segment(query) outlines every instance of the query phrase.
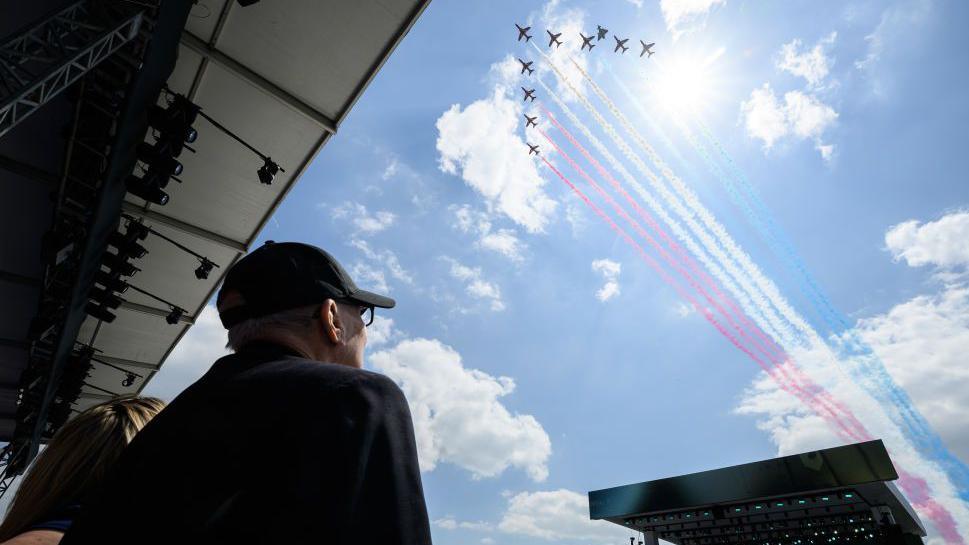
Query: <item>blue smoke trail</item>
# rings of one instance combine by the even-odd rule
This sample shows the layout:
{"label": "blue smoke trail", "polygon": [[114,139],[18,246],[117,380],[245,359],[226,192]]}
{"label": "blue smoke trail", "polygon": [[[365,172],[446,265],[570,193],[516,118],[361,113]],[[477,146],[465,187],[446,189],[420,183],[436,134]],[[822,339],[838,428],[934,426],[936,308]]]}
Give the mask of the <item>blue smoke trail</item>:
{"label": "blue smoke trail", "polygon": [[[801,290],[827,324],[833,335],[829,343],[841,359],[854,363],[849,370],[857,382],[883,406],[897,409],[887,411],[890,417],[923,456],[937,461],[955,485],[962,500],[969,503],[969,467],[951,453],[917,409],[905,390],[896,384],[881,361],[868,344],[864,342],[845,317],[835,309],[807,269],[784,232],[775,222],[771,213],[743,173],[701,120],[695,118],[705,139],[729,169],[729,176],[711,155],[709,149],[700,142],[688,127],[679,123],[684,135],[701,157],[713,176],[722,182],[734,204],[738,206],[773,252],[793,274]],[[672,145],[671,141],[652,119],[620,78],[608,67],[609,71],[620,90],[668,147]]]}

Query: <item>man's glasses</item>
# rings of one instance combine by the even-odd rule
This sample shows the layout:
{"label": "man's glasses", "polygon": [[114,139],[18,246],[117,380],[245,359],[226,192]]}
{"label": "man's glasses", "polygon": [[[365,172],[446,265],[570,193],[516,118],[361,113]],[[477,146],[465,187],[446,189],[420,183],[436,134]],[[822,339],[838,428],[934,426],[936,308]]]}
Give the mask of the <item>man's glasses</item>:
{"label": "man's glasses", "polygon": [[[367,305],[360,305],[359,301],[340,299],[334,299],[338,302],[346,305],[357,306],[359,309],[360,316],[366,328],[374,322],[375,307]],[[320,319],[318,312],[314,312],[314,314],[309,318],[314,319]]]}

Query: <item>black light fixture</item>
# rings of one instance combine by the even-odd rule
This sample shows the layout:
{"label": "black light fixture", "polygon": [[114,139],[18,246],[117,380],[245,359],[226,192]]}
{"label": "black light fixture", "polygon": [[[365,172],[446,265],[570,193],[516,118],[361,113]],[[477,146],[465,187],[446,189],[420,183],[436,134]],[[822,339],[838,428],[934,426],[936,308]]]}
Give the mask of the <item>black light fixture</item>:
{"label": "black light fixture", "polygon": [[159,132],[159,141],[166,141],[171,147],[170,151],[173,157],[180,155],[185,143],[191,143],[195,141],[198,135],[197,130],[192,125],[196,120],[200,108],[185,97],[177,94],[171,94],[171,102],[167,108],[156,106],[152,107],[149,112],[149,124]]}
{"label": "black light fixture", "polygon": [[213,268],[214,263],[207,258],[202,256],[200,265],[194,271],[196,278],[200,280],[207,279]]}
{"label": "black light fixture", "polygon": [[137,155],[139,160],[150,166],[149,169],[164,177],[177,176],[183,172],[183,165],[176,159],[172,152],[171,144],[166,140],[160,140],[154,144],[142,143],[138,145]]}
{"label": "black light fixture", "polygon": [[112,276],[132,276],[137,273],[140,269],[128,262],[125,258],[118,254],[110,252],[105,252],[102,263],[110,269]]}
{"label": "black light fixture", "polygon": [[106,289],[102,287],[95,286],[91,290],[89,296],[90,301],[86,305],[85,310],[88,314],[97,319],[110,323],[114,321],[116,316],[112,311],[121,305],[122,299]]}
{"label": "black light fixture", "polygon": [[178,307],[173,306],[171,311],[166,317],[166,321],[168,324],[175,325],[180,321],[183,316],[185,311]]}
{"label": "black light fixture", "polygon": [[149,252],[146,248],[134,240],[132,236],[124,235],[115,231],[110,237],[108,243],[116,248],[119,255],[132,259],[139,259],[144,257]]}
{"label": "black light fixture", "polygon": [[126,183],[127,191],[140,198],[150,203],[161,205],[165,205],[169,200],[169,195],[161,189],[166,186],[168,182],[168,178],[162,176],[156,171],[149,169],[141,178],[134,175],[129,175],[126,179]]}
{"label": "black light fixture", "polygon": [[96,273],[95,282],[103,287],[110,292],[123,293],[127,290],[128,286],[127,282],[121,280],[119,276],[115,276],[103,270],[101,270]]}
{"label": "black light fixture", "polygon": [[120,384],[124,387],[131,387],[134,383],[136,379],[136,374],[128,372]]}
{"label": "black light fixture", "polygon": [[271,185],[273,182],[276,174],[280,171],[280,167],[271,158],[267,157],[266,158],[263,166],[259,168],[257,172],[259,179],[262,184]]}

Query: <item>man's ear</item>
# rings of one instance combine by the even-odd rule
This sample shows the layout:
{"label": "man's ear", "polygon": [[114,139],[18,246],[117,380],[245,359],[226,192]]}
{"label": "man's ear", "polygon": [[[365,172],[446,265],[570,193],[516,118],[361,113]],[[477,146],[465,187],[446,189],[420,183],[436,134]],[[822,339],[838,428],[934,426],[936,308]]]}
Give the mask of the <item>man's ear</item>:
{"label": "man's ear", "polygon": [[339,344],[344,336],[344,325],[341,320],[337,303],[331,299],[327,299],[319,308],[321,322],[324,329],[324,335],[332,344]]}

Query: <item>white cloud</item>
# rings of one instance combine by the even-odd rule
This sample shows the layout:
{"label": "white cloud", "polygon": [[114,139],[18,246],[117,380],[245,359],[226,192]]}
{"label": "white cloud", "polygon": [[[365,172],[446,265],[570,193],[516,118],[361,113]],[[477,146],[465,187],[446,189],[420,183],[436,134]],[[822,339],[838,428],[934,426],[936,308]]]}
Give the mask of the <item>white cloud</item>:
{"label": "white cloud", "polygon": [[667,28],[676,40],[685,32],[702,29],[705,24],[707,14],[716,6],[726,4],[726,0],[660,0],[660,6]]}
{"label": "white cloud", "polygon": [[818,87],[828,74],[834,61],[827,56],[827,51],[836,39],[837,33],[833,32],[826,37],[822,39],[811,49],[799,53],[802,43],[798,38],[783,45],[777,62],[777,67],[796,76],[803,77],[811,87]]}
{"label": "white cloud", "polygon": [[226,347],[227,333],[220,321],[217,310],[214,305],[206,305],[187,333],[182,338],[165,361],[161,369],[152,379],[143,391],[144,395],[154,396],[170,401],[183,390],[202,376],[216,360],[230,353]]}
{"label": "white cloud", "polygon": [[750,137],[760,139],[764,142],[764,147],[768,149],[772,147],[774,143],[788,133],[787,119],[785,109],[778,101],[776,96],[767,82],[761,88],[753,89],[749,99],[741,103],[741,110],[744,116],[747,133]]}
{"label": "white cloud", "polygon": [[[558,0],[549,0],[538,15],[538,21],[532,23],[533,27],[550,30],[561,35],[562,46],[547,47],[549,36],[543,31],[533,39],[548,56],[569,82],[580,92],[584,92],[586,87],[584,77],[579,69],[572,63],[573,59],[584,71],[589,72],[588,55],[582,54],[580,32],[589,35],[594,28],[590,25],[587,29],[584,10],[577,8],[562,9],[562,2]],[[560,98],[568,102],[576,101],[577,99],[567,85],[558,79],[554,71],[543,62],[538,62],[536,76],[542,77],[544,81],[554,81],[556,93]],[[529,51],[528,55],[539,57],[534,51]]]}
{"label": "white cloud", "polygon": [[609,522],[589,519],[587,495],[564,489],[551,491],[522,492],[509,497],[507,509],[498,526],[502,532],[548,540],[579,541],[590,543],[611,545],[629,538],[631,532]]}
{"label": "white cloud", "polygon": [[367,329],[368,340],[367,345],[370,347],[377,347],[385,345],[395,341],[402,336],[401,332],[395,328],[393,319],[382,316],[378,314],[374,316],[374,321]]}
{"label": "white cloud", "polygon": [[514,261],[519,261],[523,260],[522,253],[524,251],[525,245],[517,237],[514,231],[510,229],[500,229],[497,231],[485,234],[480,238],[479,243],[482,248],[494,251]]}
{"label": "white cloud", "polygon": [[620,294],[619,278],[621,271],[621,263],[607,259],[598,259],[591,262],[592,270],[599,274],[603,277],[605,284],[596,292],[596,296],[599,301],[605,302]]}
{"label": "white cloud", "polygon": [[465,289],[468,294],[475,298],[487,301],[492,311],[501,311],[505,309],[505,306],[501,296],[501,292],[498,285],[483,278],[482,269],[475,267],[470,267],[463,264],[452,258],[445,257],[441,258],[450,265],[450,273],[452,277],[465,283]]}
{"label": "white cloud", "polygon": [[[371,263],[362,267],[364,276],[368,276],[373,280],[380,278],[385,278],[379,269],[374,269],[374,262],[386,269],[393,278],[407,284],[414,284],[413,276],[401,265],[395,253],[390,250],[374,250],[366,241],[359,239],[352,239],[350,245],[360,250]],[[351,272],[352,276],[356,279],[355,273]],[[369,266],[370,272],[365,271]],[[384,284],[386,287],[386,280]]]}
{"label": "white cloud", "polygon": [[491,97],[475,101],[463,109],[456,103],[437,120],[439,163],[442,171],[461,176],[464,181],[484,198],[489,208],[502,213],[530,232],[542,232],[551,220],[557,204],[545,193],[544,186],[546,182],[539,173],[536,162],[527,155],[524,140],[516,133],[521,117],[521,106],[507,95],[504,88],[496,87]]}
{"label": "white cloud", "polygon": [[[332,217],[336,219],[347,219],[355,226],[357,233],[368,234],[373,234],[384,230],[393,224],[396,219],[396,215],[388,211],[380,211],[370,214],[365,206],[359,203],[348,201],[332,210]],[[320,205],[321,209],[326,205]]]}
{"label": "white cloud", "polygon": [[815,95],[796,90],[785,93],[783,104],[778,100],[769,84],[765,83],[762,87],[752,91],[748,100],[742,102],[741,107],[748,136],[762,140],[765,150],[769,150],[779,139],[789,136],[802,140],[810,139],[815,142],[815,147],[826,161],[832,157],[835,146],[821,142],[824,132],[836,122],[838,115],[834,109],[819,100]]}
{"label": "white cloud", "polygon": [[511,394],[516,386],[512,378],[495,377],[476,369],[464,368],[459,352],[436,340],[418,338],[402,341],[393,348],[373,354],[370,359],[375,368],[384,373],[400,385],[409,402],[413,417],[421,467],[425,471],[433,470],[438,463],[450,463],[470,471],[475,478],[494,477],[510,467],[524,470],[532,480],[543,481],[548,475],[547,461],[551,453],[550,439],[540,423],[532,415],[511,413],[501,402],[500,398]]}
{"label": "white cloud", "polygon": [[823,103],[814,96],[796,90],[785,93],[785,100],[787,120],[791,131],[794,135],[802,139],[813,139],[817,141],[821,137],[823,132],[837,120],[838,114],[829,106]]}
{"label": "white cloud", "polygon": [[390,289],[386,276],[382,270],[374,268],[372,265],[357,261],[350,268],[348,272],[356,284],[363,289],[380,293],[389,293]]}
{"label": "white cloud", "polygon": [[462,529],[481,531],[493,531],[493,525],[487,522],[481,521],[459,521],[449,516],[432,521],[433,525],[447,530]]}
{"label": "white cloud", "polygon": [[896,261],[903,260],[910,266],[915,267],[927,265],[934,265],[940,268],[949,269],[960,267],[969,269],[969,211],[958,211],[944,216],[938,220],[922,224],[918,221],[911,220],[895,225],[888,230],[885,236],[886,245]]}
{"label": "white cloud", "polygon": [[868,46],[865,57],[855,62],[855,66],[860,70],[870,70],[879,62],[889,44],[894,43],[904,44],[906,41],[904,37],[911,34],[916,26],[920,26],[926,19],[932,8],[932,0],[908,0],[892,5],[883,12],[878,24],[871,34],[865,37]]}
{"label": "white cloud", "polygon": [[498,253],[513,261],[519,262],[523,260],[523,255],[528,246],[520,240],[513,229],[501,228],[496,231],[492,230],[492,222],[487,213],[475,211],[468,205],[450,207],[455,217],[454,227],[463,232],[476,235],[478,239],[476,243],[477,247]]}
{"label": "white cloud", "polygon": [[686,318],[692,315],[696,312],[693,306],[681,301],[680,301],[675,304],[674,311],[680,318]]}

